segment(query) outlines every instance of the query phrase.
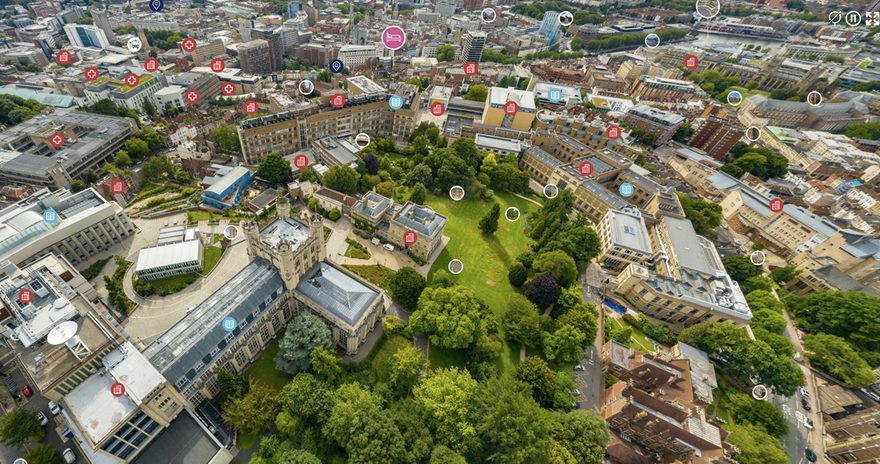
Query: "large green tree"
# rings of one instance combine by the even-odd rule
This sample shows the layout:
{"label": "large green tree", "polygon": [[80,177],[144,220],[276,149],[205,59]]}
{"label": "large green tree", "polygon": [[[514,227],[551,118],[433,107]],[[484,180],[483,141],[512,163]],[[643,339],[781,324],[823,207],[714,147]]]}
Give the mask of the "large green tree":
{"label": "large green tree", "polygon": [[402,346],[392,355],[389,372],[389,385],[397,394],[401,396],[409,392],[412,387],[417,383],[423,370],[426,366],[427,362],[422,351],[413,344],[407,343]]}
{"label": "large green tree", "polygon": [[429,464],[467,464],[467,460],[461,455],[447,447],[442,445],[438,445],[433,450],[431,454]]}
{"label": "large green tree", "polygon": [[463,96],[464,99],[474,101],[485,102],[488,95],[488,87],[484,85],[480,84],[475,84],[468,87],[468,90]]}
{"label": "large green tree", "polygon": [[24,459],[30,464],[64,464],[64,460],[59,450],[50,444],[40,444],[29,450],[24,456]]}
{"label": "large green tree", "polygon": [[799,297],[789,297],[786,301],[796,317],[798,324],[812,333],[824,332],[845,338],[854,345],[871,351],[880,351],[880,298],[874,297],[861,292],[831,292],[821,291],[812,293]]}
{"label": "large green tree", "polygon": [[479,229],[485,234],[489,235],[494,234],[498,227],[498,222],[500,215],[500,206],[498,203],[494,203],[491,209],[483,217],[479,222]]}
{"label": "large green tree", "polygon": [[435,443],[446,446],[459,452],[465,453],[475,445],[476,431],[473,421],[472,406],[473,397],[478,389],[478,384],[467,371],[453,368],[432,371],[414,390],[413,394],[416,401],[425,412],[426,422],[434,433]]}
{"label": "large green tree", "polygon": [[331,383],[337,382],[342,376],[344,369],[341,357],[332,348],[328,349],[323,346],[315,346],[310,355],[311,369],[317,377]]}
{"label": "large green tree", "polygon": [[222,409],[223,420],[240,432],[251,434],[257,434],[269,429],[274,422],[280,403],[279,393],[273,388],[259,382],[252,382],[248,392],[242,397],[229,401]]}
{"label": "large green tree", "polygon": [[285,183],[291,179],[291,166],[289,161],[284,158],[278,153],[270,153],[264,157],[260,162],[257,170],[256,175],[261,178],[272,184],[278,184]]}
{"label": "large green tree", "polygon": [[554,407],[556,390],[556,374],[542,358],[535,356],[528,356],[520,363],[515,372],[515,378],[529,386],[531,390],[531,395],[534,400],[543,407],[549,409]]}
{"label": "large green tree", "polygon": [[780,440],[767,433],[760,425],[748,424],[729,425],[730,434],[727,440],[739,448],[740,452],[736,457],[737,462],[744,464],[787,464],[789,460]]}
{"label": "large green tree", "polygon": [[560,415],[552,435],[558,441],[574,456],[578,464],[599,464],[603,463],[605,447],[609,439],[608,423],[593,410],[576,410]]}
{"label": "large green tree", "polygon": [[330,330],[322,320],[313,314],[304,311],[299,313],[291,320],[281,341],[275,359],[276,368],[289,374],[294,375],[309,369],[311,364],[310,356],[313,349],[319,346],[330,349],[333,345]]}
{"label": "large green tree", "polygon": [[331,189],[347,194],[352,194],[357,193],[360,179],[360,174],[354,169],[347,165],[338,165],[332,167],[323,175],[321,180],[323,185]]}
{"label": "large green tree", "polygon": [[812,364],[816,367],[827,372],[836,378],[851,386],[858,387],[865,387],[875,383],[876,375],[869,365],[843,338],[828,334],[809,334],[803,337],[803,346]]}
{"label": "large green tree", "polygon": [[285,385],[281,393],[281,402],[284,411],[308,423],[314,423],[321,425],[325,422],[333,405],[332,391],[328,385],[308,373],[300,373],[294,377],[292,381]]}
{"label": "large green tree", "polygon": [[278,460],[278,464],[321,464],[320,459],[310,452],[298,449],[295,449],[284,452]]}
{"label": "large green tree", "polygon": [[228,401],[243,397],[250,390],[250,384],[247,378],[231,370],[220,368],[217,374],[217,384],[219,392],[217,399],[220,405],[224,405]]}
{"label": "large green tree", "polygon": [[446,288],[426,288],[419,299],[418,309],[410,316],[410,326],[415,332],[428,334],[431,344],[446,348],[463,349],[472,347],[479,337],[487,333],[487,319],[494,317],[484,302],[477,298],[471,289],[461,286],[455,286]]}
{"label": "large green tree", "polygon": [[[233,127],[225,123],[221,123],[213,132],[212,139],[214,142],[222,151],[231,153],[240,152],[240,145],[238,133]],[[287,167],[288,178],[289,177],[290,167],[288,162]]]}
{"label": "large green tree", "polygon": [[736,392],[732,392],[727,395],[729,408],[731,408],[737,423],[745,422],[761,426],[767,432],[776,437],[782,437],[789,432],[789,428],[788,423],[779,406],[769,401],[759,401],[754,399],[747,394]]}
{"label": "large green tree", "polygon": [[554,250],[541,253],[536,256],[533,264],[533,268],[536,273],[546,273],[554,277],[561,287],[567,287],[574,283],[578,275],[578,270],[575,262],[573,258],[561,250]]}
{"label": "large green tree", "polygon": [[389,283],[391,294],[395,301],[404,309],[408,311],[412,311],[416,309],[421,295],[426,286],[426,281],[423,276],[411,267],[404,267],[397,271],[394,277]]}
{"label": "large green tree", "polygon": [[500,320],[505,336],[509,340],[515,341],[530,346],[537,346],[540,342],[540,313],[537,307],[521,294],[514,294],[509,297],[507,307]]}
{"label": "large green tree", "polygon": [[26,443],[31,439],[38,441],[42,439],[45,433],[34,412],[21,408],[17,408],[3,415],[0,419],[0,441],[9,446],[14,447],[20,447]]}
{"label": "large green tree", "polygon": [[748,256],[733,255],[722,259],[725,268],[731,278],[739,283],[746,281],[749,277],[757,276],[762,273],[762,268],[753,264]]}
{"label": "large green tree", "polygon": [[586,334],[571,325],[564,325],[552,333],[546,332],[543,333],[544,356],[549,360],[556,363],[562,364],[566,363],[573,364],[579,360],[585,346]]}
{"label": "large green tree", "polygon": [[402,436],[387,410],[382,408],[380,398],[356,382],[339,386],[334,395],[335,401],[329,417],[323,428],[324,434],[348,452],[348,462],[363,464],[380,462],[392,464],[405,462],[406,452]]}

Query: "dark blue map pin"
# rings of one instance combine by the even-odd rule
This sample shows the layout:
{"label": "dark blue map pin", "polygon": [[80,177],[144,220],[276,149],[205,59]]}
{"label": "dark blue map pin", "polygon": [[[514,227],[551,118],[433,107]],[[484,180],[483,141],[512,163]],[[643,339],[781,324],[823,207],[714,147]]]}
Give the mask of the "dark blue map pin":
{"label": "dark blue map pin", "polygon": [[342,72],[344,67],[344,63],[340,60],[338,59],[334,59],[329,63],[329,67],[332,72],[337,74]]}

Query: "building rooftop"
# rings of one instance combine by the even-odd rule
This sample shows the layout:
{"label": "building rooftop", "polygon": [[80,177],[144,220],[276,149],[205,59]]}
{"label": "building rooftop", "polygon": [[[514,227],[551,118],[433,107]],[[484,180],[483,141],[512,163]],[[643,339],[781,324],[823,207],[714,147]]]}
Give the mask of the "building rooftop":
{"label": "building rooftop", "polygon": [[519,140],[483,134],[475,134],[475,144],[479,147],[484,147],[497,150],[514,152],[518,153],[522,151],[523,146],[523,142]]}
{"label": "building rooftop", "polygon": [[163,245],[159,245],[139,250],[135,272],[137,272],[164,267],[179,263],[199,261],[202,249],[200,240],[194,239]]}
{"label": "building rooftop", "polygon": [[44,105],[59,108],[71,108],[76,105],[73,96],[34,91],[32,90],[20,89],[0,88],[0,94],[17,96],[22,98],[35,100]]}
{"label": "building rooftop", "polygon": [[281,242],[286,242],[290,244],[293,251],[309,238],[310,232],[309,226],[293,218],[277,218],[260,231],[260,237],[261,241],[273,248],[278,249]]}
{"label": "building rooftop", "polygon": [[411,202],[407,202],[392,220],[407,229],[413,230],[424,236],[433,237],[442,231],[447,221],[446,217],[437,213],[429,207],[415,204]]}
{"label": "building rooftop", "polygon": [[571,99],[578,103],[582,102],[580,88],[553,83],[539,82],[534,85],[534,92],[539,100],[550,101],[549,94],[550,90],[560,90],[562,95],[560,103],[564,103]]}
{"label": "building rooftop", "polygon": [[320,151],[323,156],[330,156],[331,160],[323,160],[325,164],[336,165],[356,165],[359,158],[356,154],[361,150],[357,146],[346,138],[338,138],[324,137],[313,142],[313,148]]}
{"label": "building rooftop", "polygon": [[607,214],[610,215],[610,227],[612,242],[617,245],[640,252],[646,255],[651,255],[652,253],[648,232],[644,221],[637,209],[632,208],[628,208],[622,211],[609,210]]}
{"label": "building rooftop", "polygon": [[709,243],[704,243],[704,239],[696,233],[690,220],[668,216],[663,216],[662,221],[670,239],[671,253],[671,259],[675,260],[681,267],[693,270],[709,276],[714,276],[725,272],[723,266],[716,257],[717,255],[714,251],[714,246]]}
{"label": "building rooftop", "polygon": [[[347,77],[346,81],[357,88],[363,93],[369,94],[370,93],[382,93],[387,92],[385,88],[365,76],[358,75],[358,76]],[[371,49],[375,50],[376,46],[362,46],[366,49]],[[359,47],[361,46],[347,45],[342,48],[351,47]]]}
{"label": "building rooftop", "polygon": [[632,115],[666,125],[667,126],[673,126],[681,123],[684,121],[684,117],[679,114],[658,109],[645,104],[639,104],[629,109],[628,114]]}
{"label": "building rooftop", "polygon": [[365,216],[375,219],[380,218],[393,204],[390,199],[379,194],[374,191],[368,191],[352,208],[352,212],[356,211]]}
{"label": "building rooftop", "polygon": [[135,458],[132,464],[209,464],[222,447],[216,441],[188,410],[184,410],[152,441]]}
{"label": "building rooftop", "polygon": [[355,326],[380,295],[377,291],[365,285],[355,277],[328,263],[321,261],[312,266],[299,281],[296,289],[317,304],[351,325]]}
{"label": "building rooftop", "polygon": [[[275,305],[285,294],[284,284],[278,272],[269,262],[258,257],[210,296],[188,312],[186,316],[147,347],[144,353],[156,367],[179,391],[183,391],[235,342],[249,324],[262,315],[266,309]],[[232,317],[238,322],[234,331],[228,332],[221,326],[225,317]]]}
{"label": "building rooftop", "polygon": [[224,192],[242,177],[250,174],[250,171],[246,168],[242,166],[236,166],[224,174],[209,187],[206,191],[214,194],[218,196],[224,195]]}
{"label": "building rooftop", "polygon": [[489,91],[488,100],[490,105],[500,107],[509,101],[514,101],[519,105],[519,109],[534,112],[536,108],[535,103],[535,93],[528,91],[518,90],[510,87],[506,88],[492,86]]}
{"label": "building rooftop", "polygon": [[694,390],[694,394],[705,403],[709,404],[713,402],[713,397],[712,390],[718,387],[714,366],[709,358],[707,353],[683,342],[678,342],[678,349],[682,357],[688,360],[691,374],[691,379]]}
{"label": "building rooftop", "polygon": [[[103,367],[101,372],[91,375],[64,397],[64,403],[67,411],[94,445],[102,440],[133,413],[148,395],[163,383],[164,379],[148,360],[128,341],[106,355],[102,363]],[[111,392],[111,387],[116,381],[125,385],[125,395],[115,397]]]}

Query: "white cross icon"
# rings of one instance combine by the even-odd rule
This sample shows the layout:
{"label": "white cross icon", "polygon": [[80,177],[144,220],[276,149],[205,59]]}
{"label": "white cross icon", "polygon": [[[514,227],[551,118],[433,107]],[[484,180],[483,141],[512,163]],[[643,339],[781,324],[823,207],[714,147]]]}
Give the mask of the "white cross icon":
{"label": "white cross icon", "polygon": [[61,145],[63,142],[60,136],[54,136],[52,139],[53,143],[56,145]]}

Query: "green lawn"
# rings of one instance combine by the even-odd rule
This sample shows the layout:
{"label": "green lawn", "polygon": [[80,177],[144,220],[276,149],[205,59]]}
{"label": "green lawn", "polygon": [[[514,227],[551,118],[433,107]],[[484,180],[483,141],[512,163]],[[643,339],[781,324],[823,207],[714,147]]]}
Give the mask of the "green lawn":
{"label": "green lawn", "polygon": [[369,259],[371,255],[365,246],[356,241],[352,239],[346,239],[348,246],[343,256],[359,259]]}
{"label": "green lawn", "polygon": [[275,364],[274,359],[279,347],[280,338],[284,336],[281,332],[265,349],[263,352],[246,371],[245,375],[252,379],[268,385],[279,390],[280,390],[294,377],[274,368]]}
{"label": "green lawn", "polygon": [[323,226],[323,230],[324,240],[327,241],[327,240],[332,233],[332,229],[326,226]]}
{"label": "green lawn", "polygon": [[381,288],[389,292],[389,279],[393,277],[396,273],[395,271],[382,265],[377,264],[375,265],[342,265],[348,270]]}
{"label": "green lawn", "polygon": [[648,340],[645,334],[638,328],[633,326],[621,319],[610,317],[605,318],[606,323],[616,327],[628,327],[632,329],[632,334],[629,343],[626,344],[632,348],[644,351],[651,352],[655,351],[654,348],[654,344]]}
{"label": "green lawn", "polygon": [[221,259],[223,251],[222,248],[215,246],[208,246],[203,249],[203,267],[202,274],[207,276],[211,272]]}
{"label": "green lawn", "polygon": [[727,89],[727,92],[735,90],[739,91],[742,95],[744,99],[748,98],[753,95],[762,95],[766,97],[771,94],[768,92],[755,89],[756,90],[748,90],[747,88],[740,86],[732,86]]}
{"label": "green lawn", "polygon": [[[496,233],[490,236],[483,235],[476,224],[491,208],[492,202],[485,202],[473,195],[457,202],[446,196],[429,195],[426,203],[449,220],[443,233],[451,239],[434,263],[429,273],[429,278],[439,270],[446,270],[450,259],[460,259],[464,266],[463,272],[453,278],[460,284],[471,288],[480,299],[484,301],[495,314],[500,316],[505,308],[509,297],[518,291],[507,280],[507,274],[517,255],[528,250],[530,239],[526,236],[524,216],[537,210],[540,206],[506,193],[496,192],[495,197],[501,206],[502,213]],[[435,367],[464,366],[464,361],[460,353],[453,350],[445,350],[432,346],[430,354],[431,365]],[[518,348],[512,348],[505,343],[498,367],[503,374],[511,372],[518,363]],[[522,214],[517,222],[506,221],[504,213],[509,206],[517,207]]]}

